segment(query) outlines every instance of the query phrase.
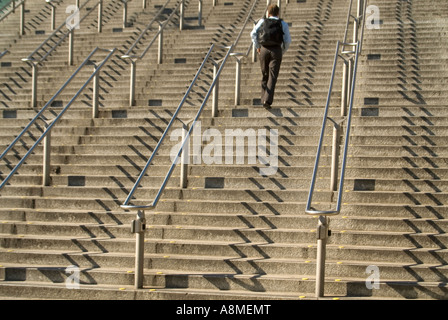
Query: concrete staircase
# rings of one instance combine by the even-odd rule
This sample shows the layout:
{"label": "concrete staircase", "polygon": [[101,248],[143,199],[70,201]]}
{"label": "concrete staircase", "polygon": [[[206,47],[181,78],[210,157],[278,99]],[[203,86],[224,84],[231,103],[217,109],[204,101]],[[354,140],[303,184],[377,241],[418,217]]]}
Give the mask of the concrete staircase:
{"label": "concrete staircase", "polygon": [[[259,65],[244,59],[241,104],[234,106],[234,64],[232,59],[224,70],[220,84],[220,110],[218,118],[211,118],[210,102],[201,119],[202,134],[206,129],[217,129],[224,138],[226,129],[242,130],[277,129],[279,134],[278,171],[272,176],[260,176],[261,163],[249,164],[246,156],[243,164],[196,164],[189,167],[188,188],[180,189],[178,167],[156,210],[147,214],[144,290],[133,290],[135,239],[129,228],[136,213],[123,211],[120,207],[157,142],[196,72],[211,43],[228,45],[235,40],[253,1],[220,2],[214,9],[209,1],[204,1],[203,29],[196,26],[197,2],[190,0],[186,12],[188,28],[180,33],[174,25],[165,35],[164,63],[157,66],[155,49],[138,65],[136,106],[129,107],[129,64],[120,58],[163,2],[152,0],[143,13],[136,2],[130,2],[130,25],[121,31],[121,6],[105,1],[112,11],[102,34],[81,28],[76,35],[76,61],[73,67],[67,65],[64,45],[50,57],[42,71],[39,95],[40,106],[50,98],[76,67],[94,47],[119,48],[117,55],[102,73],[100,114],[98,119],[91,119],[91,91],[87,90],[52,133],[52,186],[41,187],[42,151],[40,146],[0,194],[0,298],[7,299],[314,299],[317,219],[304,213],[336,44],[343,37],[348,0],[291,1],[283,6],[283,18],[291,24],[292,45],[284,58],[273,109],[267,110],[253,105],[259,94]],[[331,219],[332,232],[327,249],[326,296],[330,298],[405,299],[446,299],[446,185],[444,86],[446,79],[446,3],[441,1],[379,1],[374,4],[380,9],[381,29],[366,29],[363,54],[360,60],[351,142],[342,215]],[[19,59],[30,53],[47,35],[25,35],[9,46],[11,53],[0,61],[12,64],[0,69],[3,116],[0,128],[1,145],[6,146],[36,112],[29,107],[30,75]],[[136,195],[136,204],[151,203],[170,164],[170,151],[179,140],[173,140],[163,147]],[[211,81],[211,67],[207,66],[181,116],[184,121],[194,115]],[[316,200],[324,205],[328,202],[330,147],[325,147]],[[67,290],[68,268],[73,265],[79,267],[80,289]],[[380,289],[367,289],[368,266],[377,266],[380,273]],[[15,153],[24,154],[41,128],[36,128],[33,134],[23,138]],[[77,88],[73,85],[62,94],[52,113],[69,100]],[[340,88],[339,74],[330,112],[339,113]],[[18,159],[12,154],[0,166],[3,178]],[[246,51],[249,41],[249,27],[235,51]],[[262,16],[265,1],[256,8],[256,17]],[[63,12],[68,2],[64,1],[58,8]]]}

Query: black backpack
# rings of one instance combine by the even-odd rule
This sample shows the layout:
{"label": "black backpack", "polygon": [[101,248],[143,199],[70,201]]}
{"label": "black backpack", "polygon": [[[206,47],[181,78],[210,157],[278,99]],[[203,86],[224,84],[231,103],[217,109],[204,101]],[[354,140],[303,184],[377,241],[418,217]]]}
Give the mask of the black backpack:
{"label": "black backpack", "polygon": [[258,41],[260,45],[267,46],[280,46],[283,42],[283,36],[282,19],[271,19],[267,18],[269,19],[265,19],[260,28],[258,34]]}

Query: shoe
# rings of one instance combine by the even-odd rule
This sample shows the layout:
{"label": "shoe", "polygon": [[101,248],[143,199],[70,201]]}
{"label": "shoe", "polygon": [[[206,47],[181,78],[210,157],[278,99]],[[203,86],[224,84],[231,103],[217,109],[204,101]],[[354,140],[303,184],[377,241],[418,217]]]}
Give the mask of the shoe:
{"label": "shoe", "polygon": [[269,103],[265,102],[264,101],[263,106],[264,108],[269,109],[271,108],[271,105]]}

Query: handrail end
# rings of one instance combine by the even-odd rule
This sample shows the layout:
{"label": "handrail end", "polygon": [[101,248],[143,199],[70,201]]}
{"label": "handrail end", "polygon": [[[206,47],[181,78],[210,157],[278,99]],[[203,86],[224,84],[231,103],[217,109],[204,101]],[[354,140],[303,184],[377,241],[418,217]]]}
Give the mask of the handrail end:
{"label": "handrail end", "polygon": [[137,59],[141,58],[140,56],[136,55],[125,54],[120,57],[123,59],[131,59],[135,58],[133,59],[137,58]]}
{"label": "handrail end", "polygon": [[233,56],[248,56],[246,54],[237,52],[233,52],[235,53],[231,53],[230,55]]}
{"label": "handrail end", "polygon": [[125,210],[143,210],[141,209],[151,210],[155,209],[155,206],[151,205],[140,205],[142,206],[134,205],[120,205],[121,208]]}
{"label": "handrail end", "polygon": [[217,45],[218,48],[223,49],[229,49],[233,47],[233,45],[228,46],[222,45]]}
{"label": "handrail end", "polygon": [[306,212],[305,213],[309,215],[316,215],[331,216],[335,216],[340,214],[340,211],[338,210],[326,211],[316,210],[312,210],[308,209],[304,211]]}
{"label": "handrail end", "polygon": [[117,48],[114,48],[110,49],[106,48],[96,47],[97,50],[100,50],[106,52],[113,52],[117,50]]}

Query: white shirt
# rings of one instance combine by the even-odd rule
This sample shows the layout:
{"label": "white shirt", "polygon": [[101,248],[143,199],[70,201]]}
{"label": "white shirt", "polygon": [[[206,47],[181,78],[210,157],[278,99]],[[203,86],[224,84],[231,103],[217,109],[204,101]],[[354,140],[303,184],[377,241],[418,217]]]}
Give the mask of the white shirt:
{"label": "white shirt", "polygon": [[[283,39],[282,48],[282,52],[283,54],[288,50],[291,43],[291,38],[288,24],[284,21],[282,19]],[[265,19],[260,19],[251,32],[251,38],[254,45],[256,49],[260,48],[260,44],[258,42],[258,31]],[[279,18],[277,17],[272,16],[267,19],[274,19],[279,20]]]}

